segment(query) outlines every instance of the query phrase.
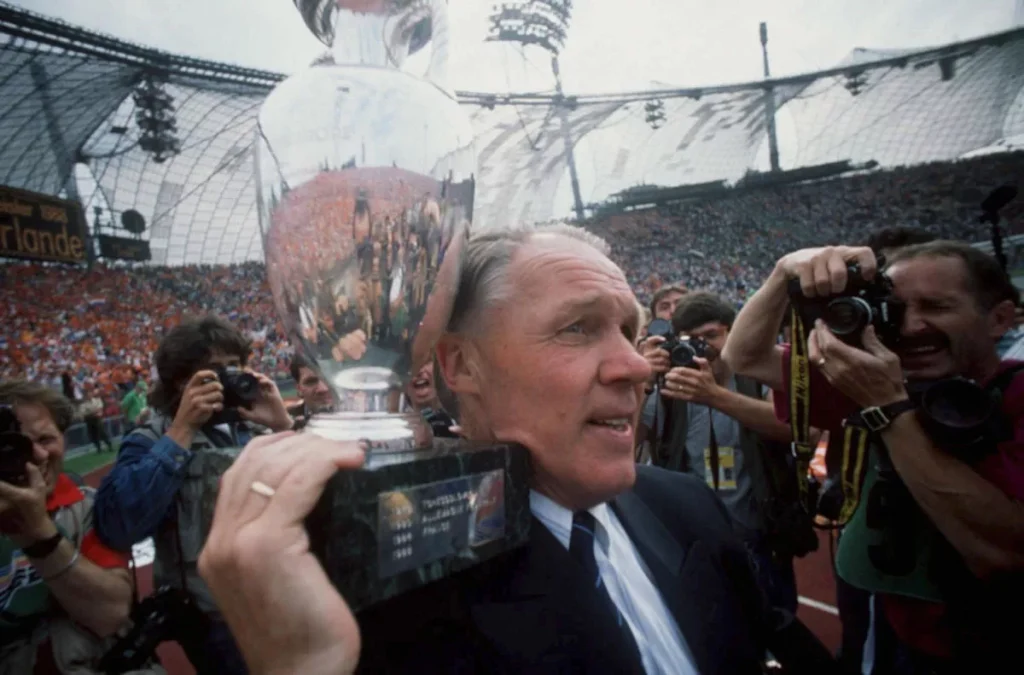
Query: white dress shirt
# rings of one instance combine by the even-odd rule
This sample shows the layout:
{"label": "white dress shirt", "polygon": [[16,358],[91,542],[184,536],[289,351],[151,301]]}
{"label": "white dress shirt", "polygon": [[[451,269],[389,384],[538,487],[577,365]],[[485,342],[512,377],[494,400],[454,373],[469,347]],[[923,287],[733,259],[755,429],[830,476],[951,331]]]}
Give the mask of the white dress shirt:
{"label": "white dress shirt", "polygon": [[[677,624],[658,591],[653,584],[650,573],[614,512],[604,503],[589,510],[596,520],[595,557],[603,581],[611,598],[627,622],[637,644],[647,675],[697,675],[697,671]],[[533,490],[530,494],[531,511],[568,550],[570,544],[574,513]]]}

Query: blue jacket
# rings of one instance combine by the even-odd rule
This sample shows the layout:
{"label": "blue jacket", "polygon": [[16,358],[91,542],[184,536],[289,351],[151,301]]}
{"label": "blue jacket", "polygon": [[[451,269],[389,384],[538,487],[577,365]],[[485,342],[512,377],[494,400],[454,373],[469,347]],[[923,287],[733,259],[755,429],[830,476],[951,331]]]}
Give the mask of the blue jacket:
{"label": "blue jacket", "polygon": [[[193,450],[182,448],[165,434],[155,441],[141,433],[132,433],[123,440],[116,463],[108,475],[104,478],[96,495],[94,513],[96,533],[104,543],[117,550],[128,551],[135,544],[155,535],[163,522],[174,515],[175,501],[187,474],[187,469],[195,454]],[[252,437],[246,430],[238,429],[238,445],[245,445]]]}

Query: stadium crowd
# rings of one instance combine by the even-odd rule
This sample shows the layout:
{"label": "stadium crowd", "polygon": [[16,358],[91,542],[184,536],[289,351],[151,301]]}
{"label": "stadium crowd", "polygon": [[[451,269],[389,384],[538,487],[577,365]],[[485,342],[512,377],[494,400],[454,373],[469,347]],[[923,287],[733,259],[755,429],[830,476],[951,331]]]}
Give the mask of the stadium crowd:
{"label": "stadium crowd", "polygon": [[[1015,184],[1024,171],[1024,151],[949,163],[943,162],[849,176],[818,182],[736,192],[728,197],[688,201],[661,209],[613,215],[589,226],[613,244],[613,258],[625,269],[638,296],[645,301],[659,283],[675,283],[720,293],[740,303],[756,290],[781,254],[804,247],[840,243],[864,243],[871,232],[883,227],[922,227],[944,238],[978,241],[988,239],[988,227],[979,225],[980,203],[991,190],[1005,183]],[[1024,207],[1019,199],[1002,210],[1004,232],[1019,233],[1024,227]]]}
{"label": "stadium crowd", "polygon": [[[947,238],[978,240],[987,238],[987,228],[978,224],[979,204],[991,189],[1024,173],[1024,152],[877,172],[806,184],[736,192],[725,198],[695,200],[662,208],[607,216],[587,225],[612,243],[615,260],[625,269],[638,296],[645,301],[662,282],[715,291],[741,304],[760,284],[776,259],[787,251],[826,243],[863,242],[871,231],[884,226],[919,226]],[[251,262],[238,265],[167,267],[96,264],[90,269],[19,263],[0,265],[0,378],[19,377],[48,382],[59,389],[62,373],[68,372],[77,388],[95,385],[105,401],[119,400],[138,377],[148,378],[152,368],[150,358],[163,334],[187,315],[215,312],[239,326],[254,342],[253,366],[270,375],[285,375],[291,350],[276,317],[262,263]],[[1003,209],[1004,227],[1010,233],[1024,230],[1024,209],[1019,201]]]}

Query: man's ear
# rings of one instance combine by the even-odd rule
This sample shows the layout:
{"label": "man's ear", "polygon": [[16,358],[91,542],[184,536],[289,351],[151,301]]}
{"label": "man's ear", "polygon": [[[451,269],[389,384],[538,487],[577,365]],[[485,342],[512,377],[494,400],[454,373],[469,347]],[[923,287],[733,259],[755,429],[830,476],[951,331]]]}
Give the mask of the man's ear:
{"label": "man's ear", "polygon": [[456,395],[470,395],[479,394],[481,390],[479,371],[477,364],[477,353],[473,344],[464,337],[449,334],[441,337],[436,346],[435,352],[440,372],[448,389]]}
{"label": "man's ear", "polygon": [[1011,300],[1004,300],[991,309],[988,314],[988,318],[990,335],[993,339],[998,340],[1008,331],[1014,327],[1016,318],[1016,306]]}

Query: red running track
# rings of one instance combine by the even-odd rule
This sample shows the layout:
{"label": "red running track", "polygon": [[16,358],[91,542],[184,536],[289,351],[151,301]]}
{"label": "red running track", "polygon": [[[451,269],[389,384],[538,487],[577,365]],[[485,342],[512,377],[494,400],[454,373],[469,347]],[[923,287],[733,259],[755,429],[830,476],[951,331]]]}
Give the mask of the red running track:
{"label": "red running track", "polygon": [[[819,531],[819,550],[795,562],[798,591],[802,599],[798,611],[799,618],[834,652],[840,644],[841,631],[838,616],[834,613],[835,599],[835,585],[832,569],[828,533]],[[165,643],[157,650],[161,660],[169,675],[194,675],[194,671],[184,654],[176,643]],[[152,580],[151,567],[147,566],[139,569],[138,576],[140,598],[152,592]],[[110,469],[106,467],[85,476],[87,484],[96,487]]]}

